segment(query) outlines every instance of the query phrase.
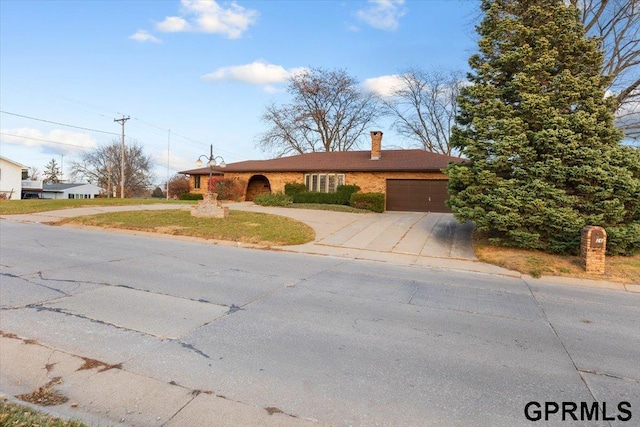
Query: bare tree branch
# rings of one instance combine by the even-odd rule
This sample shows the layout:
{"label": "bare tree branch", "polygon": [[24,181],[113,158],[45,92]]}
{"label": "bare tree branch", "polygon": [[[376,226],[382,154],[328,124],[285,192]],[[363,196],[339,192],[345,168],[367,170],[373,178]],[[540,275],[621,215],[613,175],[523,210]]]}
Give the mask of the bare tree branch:
{"label": "bare tree branch", "polygon": [[271,152],[278,156],[318,151],[347,151],[356,148],[359,140],[364,134],[365,129],[380,115],[380,108],[374,95],[363,92],[359,89],[357,81],[343,70],[328,71],[317,67],[309,72],[291,77],[289,81],[288,91],[293,99],[291,104],[281,106],[269,105],[261,119],[271,127],[260,136],[257,145],[264,151]]}
{"label": "bare tree branch", "polygon": [[454,123],[457,106],[457,100],[463,79],[462,72],[428,71],[413,69],[401,74],[399,85],[393,89],[390,97],[383,98],[383,104],[387,113],[395,119],[393,126],[399,134],[408,139],[418,142],[428,151],[450,155],[455,151],[449,144],[450,131]]}
{"label": "bare tree branch", "polygon": [[611,77],[612,81],[609,89],[617,94],[618,108],[628,101],[637,86],[637,82],[640,76],[640,71],[636,68],[640,63],[640,0],[569,0],[569,4],[579,9],[583,24],[588,34],[599,38],[604,52],[603,74]]}
{"label": "bare tree branch", "polygon": [[[115,140],[108,144],[84,153],[80,157],[80,161],[71,162],[72,176],[97,185],[110,191],[119,191],[121,164],[121,141]],[[125,187],[125,196],[132,197],[146,194],[152,183],[151,171],[152,167],[151,157],[144,154],[141,146],[134,141],[125,146],[125,163],[124,167]]]}

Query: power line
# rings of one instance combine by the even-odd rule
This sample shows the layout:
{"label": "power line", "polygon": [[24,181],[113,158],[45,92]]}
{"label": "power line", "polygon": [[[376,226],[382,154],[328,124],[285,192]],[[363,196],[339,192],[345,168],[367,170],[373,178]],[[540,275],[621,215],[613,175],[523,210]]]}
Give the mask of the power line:
{"label": "power line", "polygon": [[11,115],[38,121],[53,124],[84,130],[101,133],[113,135],[119,135],[116,133],[110,132],[83,127],[66,124],[47,120],[14,113],[9,112],[5,111],[0,111],[0,113]]}
{"label": "power line", "polygon": [[87,149],[93,147],[84,146],[80,145],[61,142],[31,137],[13,134],[2,132],[0,132],[0,135],[10,136],[14,137],[21,138],[38,141],[51,143],[55,144],[64,145],[82,148]]}

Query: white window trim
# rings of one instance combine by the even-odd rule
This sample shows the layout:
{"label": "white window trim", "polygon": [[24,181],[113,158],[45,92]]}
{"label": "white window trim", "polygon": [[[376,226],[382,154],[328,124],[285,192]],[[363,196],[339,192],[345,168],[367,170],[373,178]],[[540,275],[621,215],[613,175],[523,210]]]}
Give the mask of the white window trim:
{"label": "white window trim", "polygon": [[[307,191],[315,191],[325,193],[329,193],[329,176],[334,176],[334,188],[332,192],[336,192],[339,185],[345,185],[345,174],[337,173],[309,173],[304,175],[304,182],[307,188]],[[323,188],[320,188],[321,176],[324,176],[324,183]],[[314,181],[316,185],[314,187]]]}

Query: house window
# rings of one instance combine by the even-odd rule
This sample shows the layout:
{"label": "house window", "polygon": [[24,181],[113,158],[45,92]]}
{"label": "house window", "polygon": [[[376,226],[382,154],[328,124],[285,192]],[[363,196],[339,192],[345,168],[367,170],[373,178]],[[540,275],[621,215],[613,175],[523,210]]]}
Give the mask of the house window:
{"label": "house window", "polygon": [[201,176],[197,175],[195,175],[194,178],[194,189],[200,189],[201,187]]}
{"label": "house window", "polygon": [[331,193],[336,192],[339,185],[344,185],[345,179],[345,174],[325,174],[305,174],[305,184],[308,191],[313,191],[327,193]]}

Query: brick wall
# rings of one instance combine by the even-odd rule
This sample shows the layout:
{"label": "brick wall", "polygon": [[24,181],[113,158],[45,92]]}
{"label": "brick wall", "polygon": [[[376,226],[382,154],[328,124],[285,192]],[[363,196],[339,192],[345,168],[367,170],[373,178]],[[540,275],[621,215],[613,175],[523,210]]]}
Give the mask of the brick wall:
{"label": "brick wall", "polygon": [[[259,175],[265,176],[269,181],[271,193],[284,192],[284,185],[291,182],[302,183],[304,182],[304,174],[297,172],[278,172],[272,173],[266,172],[264,173],[225,173],[225,178],[230,179],[235,179],[240,180],[243,184],[245,189],[244,198],[247,199],[247,185],[252,176]],[[250,193],[249,197],[251,200],[252,196]]]}
{"label": "brick wall", "polygon": [[591,226],[587,226],[582,229],[581,236],[581,257],[583,266],[587,273],[605,274],[605,270],[606,236],[607,238],[606,232],[603,227]]}
{"label": "brick wall", "polygon": [[[386,192],[386,179],[427,179],[438,180],[447,179],[445,174],[438,172],[345,172],[345,184],[350,185],[358,185],[362,192]],[[276,172],[254,173],[235,173],[231,172],[224,175],[225,179],[233,179],[240,180],[245,189],[244,198],[247,197],[246,191],[249,180],[256,175],[263,175],[269,180],[271,193],[284,192],[284,186],[288,183],[304,183],[304,173],[298,172]],[[201,189],[194,189],[194,176],[190,177],[191,192],[205,194],[208,175],[201,177]],[[336,171],[326,171],[326,173],[333,173]]]}
{"label": "brick wall", "polygon": [[357,172],[355,173],[345,173],[345,180],[347,185],[358,185],[363,193],[375,192],[386,193],[386,179],[428,179],[435,180],[448,179],[443,173],[437,172],[397,172],[371,173]]}

